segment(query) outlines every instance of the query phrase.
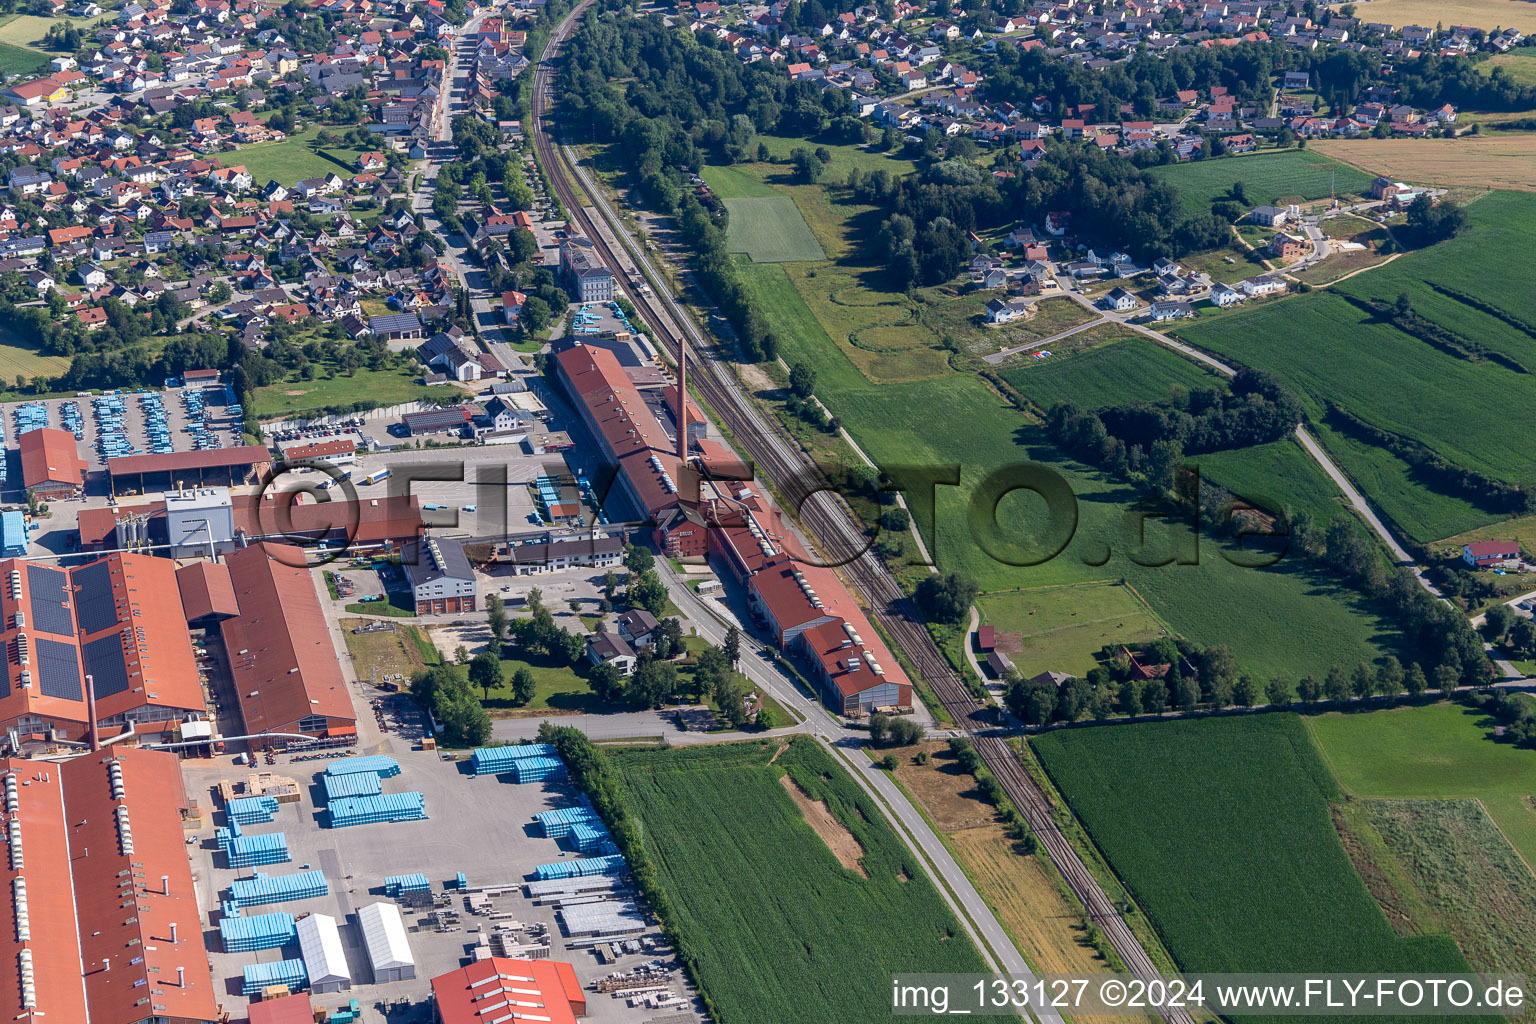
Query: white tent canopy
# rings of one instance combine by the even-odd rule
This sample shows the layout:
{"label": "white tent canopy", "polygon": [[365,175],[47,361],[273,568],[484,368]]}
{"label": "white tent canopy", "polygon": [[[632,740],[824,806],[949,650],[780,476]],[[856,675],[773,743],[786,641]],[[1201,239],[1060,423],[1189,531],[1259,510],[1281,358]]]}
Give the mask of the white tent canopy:
{"label": "white tent canopy", "polygon": [[395,904],[381,902],[359,908],[358,914],[365,945],[374,975],[374,983],[380,983],[411,979],[415,977],[415,965],[399,910]]}
{"label": "white tent canopy", "polygon": [[297,922],[297,933],[311,989],[317,993],[333,992],[351,988],[352,982],[335,918],[321,914],[312,914]]}

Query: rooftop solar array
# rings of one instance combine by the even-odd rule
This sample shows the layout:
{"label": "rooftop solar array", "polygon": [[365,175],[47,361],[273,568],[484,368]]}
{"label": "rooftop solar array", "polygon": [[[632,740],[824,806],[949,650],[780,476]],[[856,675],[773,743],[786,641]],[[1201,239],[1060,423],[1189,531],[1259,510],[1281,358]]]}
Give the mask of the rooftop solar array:
{"label": "rooftop solar array", "polygon": [[41,691],[44,696],[79,701],[84,699],[75,647],[69,644],[41,637],[35,639]]}
{"label": "rooftop solar array", "polygon": [[129,682],[120,633],[113,633],[83,645],[82,651],[87,672],[92,678],[95,696],[99,700],[127,690]]}
{"label": "rooftop solar array", "polygon": [[60,635],[74,636],[74,621],[69,609],[67,589],[68,575],[63,571],[30,564],[26,567],[33,628]]}
{"label": "rooftop solar array", "polygon": [[118,622],[109,563],[102,561],[74,571],[73,579],[78,588],[75,599],[75,611],[79,629],[83,635],[114,627]]}

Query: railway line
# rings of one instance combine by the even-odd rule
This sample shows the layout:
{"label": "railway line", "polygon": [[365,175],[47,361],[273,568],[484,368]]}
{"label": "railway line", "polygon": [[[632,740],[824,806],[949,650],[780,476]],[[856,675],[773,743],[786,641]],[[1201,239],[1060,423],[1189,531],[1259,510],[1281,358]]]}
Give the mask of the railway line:
{"label": "railway line", "polygon": [[[957,725],[972,737],[980,756],[1027,821],[1049,857],[1131,973],[1149,979],[1160,975],[1151,958],[1053,819],[1051,804],[994,727],[991,710],[980,705],[913,615],[909,599],[877,557],[850,509],[832,490],[817,490],[819,474],[795,445],[743,395],[736,380],[714,356],[713,347],[665,289],[631,289],[630,298],[644,321],[652,326],[656,341],[676,358],[686,346],[694,386],[735,435],[735,441],[772,481],[837,569],[854,584],[874,618],[913,663]],[[586,235],[616,274],[629,265],[659,285],[663,280],[640,247],[630,248],[623,242],[623,226],[603,210],[582,206],[571,179],[581,177],[581,168],[551,140],[544,120],[549,112],[553,65],[563,43],[593,0],[585,0],[552,32],[535,73],[532,133],[539,158],[574,227]],[[1162,1012],[1169,1024],[1195,1024],[1183,1009]],[[584,186],[594,204],[604,204],[600,191],[588,180]]]}

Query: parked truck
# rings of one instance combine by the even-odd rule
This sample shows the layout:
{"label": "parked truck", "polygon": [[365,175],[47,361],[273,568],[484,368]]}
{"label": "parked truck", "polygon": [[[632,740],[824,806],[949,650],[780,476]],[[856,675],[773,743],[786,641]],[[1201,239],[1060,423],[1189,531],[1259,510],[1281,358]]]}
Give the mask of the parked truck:
{"label": "parked truck", "polygon": [[379,482],[390,476],[390,469],[386,468],[372,472],[363,478],[361,482],[365,485],[371,485]]}

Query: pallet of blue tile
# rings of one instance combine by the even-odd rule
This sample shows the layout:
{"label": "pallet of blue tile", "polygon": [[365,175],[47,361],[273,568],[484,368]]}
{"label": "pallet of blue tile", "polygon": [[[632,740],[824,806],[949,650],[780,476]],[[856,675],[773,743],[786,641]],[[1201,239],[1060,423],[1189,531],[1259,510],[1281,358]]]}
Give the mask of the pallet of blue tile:
{"label": "pallet of blue tile", "polygon": [[431,892],[431,884],[426,875],[421,873],[385,877],[385,894],[394,898],[402,893],[419,892]]}
{"label": "pallet of blue tile", "polygon": [[561,781],[567,777],[567,770],[563,761],[556,757],[535,757],[513,761],[509,770],[514,782],[525,783],[544,781]]}
{"label": "pallet of blue tile", "polygon": [[286,844],[285,833],[277,833],[243,836],[233,839],[227,852],[230,868],[236,868],[262,866],[288,862],[292,859]]}
{"label": "pallet of blue tile", "polygon": [[268,796],[257,796],[232,799],[228,804],[226,810],[230,821],[242,825],[265,823],[273,820],[279,809],[279,803],[275,798]]}
{"label": "pallet of blue tile", "polygon": [[474,775],[497,774],[510,771],[513,761],[536,757],[555,757],[557,752],[551,744],[522,744],[514,745],[475,748],[471,756],[471,768]]}
{"label": "pallet of blue tile", "polygon": [[247,965],[244,969],[242,994],[248,996],[265,993],[268,988],[278,985],[286,986],[291,992],[307,987],[308,977],[305,962],[301,959]]}
{"label": "pallet of blue tile", "polygon": [[622,874],[627,871],[627,863],[622,855],[615,854],[601,857],[566,860],[537,866],[534,870],[536,879],[540,881],[558,879]]}
{"label": "pallet of blue tile", "polygon": [[572,826],[569,835],[572,843],[579,852],[601,855],[610,855],[616,853],[617,849],[606,827],[599,823],[585,823]]}
{"label": "pallet of blue tile", "polygon": [[298,899],[311,898],[328,894],[329,888],[323,873],[318,870],[309,870],[282,876],[268,876],[261,872],[254,872],[252,878],[235,880],[230,887],[232,902],[241,908]]}
{"label": "pallet of blue tile", "polygon": [[455,875],[454,886],[459,890],[466,890],[468,887],[468,881],[465,872],[459,871]]}
{"label": "pallet of blue tile", "polygon": [[221,851],[227,852],[232,842],[243,835],[243,830],[239,822],[232,820],[229,826],[216,827],[215,836],[217,848]]}
{"label": "pallet of blue tile", "polygon": [[223,918],[218,922],[223,950],[228,953],[247,952],[281,947],[296,940],[296,924],[293,915],[281,912],[248,916]]}
{"label": "pallet of blue tile", "polygon": [[382,779],[398,776],[401,770],[398,762],[395,758],[384,755],[365,755],[356,757],[340,758],[326,764],[325,775],[340,775],[363,772],[372,772]]}
{"label": "pallet of blue tile", "polygon": [[533,817],[540,826],[545,838],[558,839],[566,836],[574,825],[599,821],[595,811],[590,806],[573,806],[553,809],[537,813]]}
{"label": "pallet of blue tile", "polygon": [[330,827],[337,828],[374,823],[388,823],[428,819],[424,806],[424,797],[422,793],[414,791],[357,797],[342,797],[328,803],[327,812]]}
{"label": "pallet of blue tile", "polygon": [[322,775],[321,778],[327,803],[346,797],[359,797],[380,795],[382,791],[380,777],[375,773],[370,771],[339,775]]}

